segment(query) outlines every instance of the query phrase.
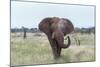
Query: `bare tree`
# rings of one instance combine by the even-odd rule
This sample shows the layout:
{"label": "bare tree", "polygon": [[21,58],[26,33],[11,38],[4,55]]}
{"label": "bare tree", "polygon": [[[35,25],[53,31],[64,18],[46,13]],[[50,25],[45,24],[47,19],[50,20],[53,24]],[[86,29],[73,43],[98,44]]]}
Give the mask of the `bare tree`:
{"label": "bare tree", "polygon": [[23,31],[23,37],[25,40],[27,36],[26,33],[27,31],[25,27],[22,27]]}

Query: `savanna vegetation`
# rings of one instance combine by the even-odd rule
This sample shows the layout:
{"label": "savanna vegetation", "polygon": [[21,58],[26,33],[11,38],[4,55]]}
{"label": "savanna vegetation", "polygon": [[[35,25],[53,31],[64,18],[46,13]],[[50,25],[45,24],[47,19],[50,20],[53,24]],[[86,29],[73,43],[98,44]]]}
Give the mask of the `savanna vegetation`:
{"label": "savanna vegetation", "polygon": [[[27,33],[27,38],[24,39],[23,37],[23,33],[22,32],[18,32],[16,33],[11,33],[11,65],[20,65],[35,64],[33,65],[40,64],[45,64],[60,63],[64,63],[77,62],[90,61],[94,61],[95,59],[95,35],[92,33],[88,34],[88,33],[81,34],[83,33],[74,33],[69,35],[71,38],[71,46],[69,48],[65,49],[63,49],[61,55],[62,55],[61,58],[57,59],[59,60],[54,60],[51,48],[48,40],[45,34],[41,33],[42,32],[34,33]],[[81,45],[78,45],[78,41],[77,43],[76,39],[79,40],[80,44]],[[65,41],[63,42],[67,43],[66,36],[65,39]]]}

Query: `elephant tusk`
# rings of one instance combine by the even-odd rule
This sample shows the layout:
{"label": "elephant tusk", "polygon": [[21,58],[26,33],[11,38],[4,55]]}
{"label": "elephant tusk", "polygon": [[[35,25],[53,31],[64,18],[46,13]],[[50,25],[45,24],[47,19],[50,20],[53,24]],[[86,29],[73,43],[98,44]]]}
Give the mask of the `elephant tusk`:
{"label": "elephant tusk", "polygon": [[55,33],[53,31],[52,35],[52,39],[54,39]]}

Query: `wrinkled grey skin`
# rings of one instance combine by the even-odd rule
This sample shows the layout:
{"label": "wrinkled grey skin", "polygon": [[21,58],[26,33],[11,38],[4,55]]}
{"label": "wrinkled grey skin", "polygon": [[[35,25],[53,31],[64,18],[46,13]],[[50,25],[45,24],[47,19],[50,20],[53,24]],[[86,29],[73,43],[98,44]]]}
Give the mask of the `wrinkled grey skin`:
{"label": "wrinkled grey skin", "polygon": [[70,38],[68,35],[67,39],[68,37],[68,43],[66,46],[64,43],[64,36],[67,34],[71,33],[74,29],[74,27],[71,21],[65,18],[51,17],[47,17],[49,18],[44,18],[40,23],[39,25],[39,29],[47,35],[49,41],[53,52],[54,58],[57,58],[61,56],[61,49],[64,48],[68,48],[70,45]]}

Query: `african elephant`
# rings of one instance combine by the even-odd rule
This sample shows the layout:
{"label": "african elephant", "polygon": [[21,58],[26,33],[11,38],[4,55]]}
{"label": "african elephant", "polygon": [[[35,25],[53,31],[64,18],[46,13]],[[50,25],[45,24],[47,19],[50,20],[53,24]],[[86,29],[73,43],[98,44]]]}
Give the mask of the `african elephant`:
{"label": "african elephant", "polygon": [[67,39],[68,37],[68,43],[66,46],[64,43],[64,36],[67,34],[71,33],[74,29],[74,27],[72,23],[69,19],[56,17],[47,17],[49,18],[45,18],[39,23],[39,27],[40,31],[44,32],[47,36],[51,46],[53,52],[54,58],[57,58],[61,56],[61,49],[64,48],[68,48],[70,45],[70,38],[68,35]]}

